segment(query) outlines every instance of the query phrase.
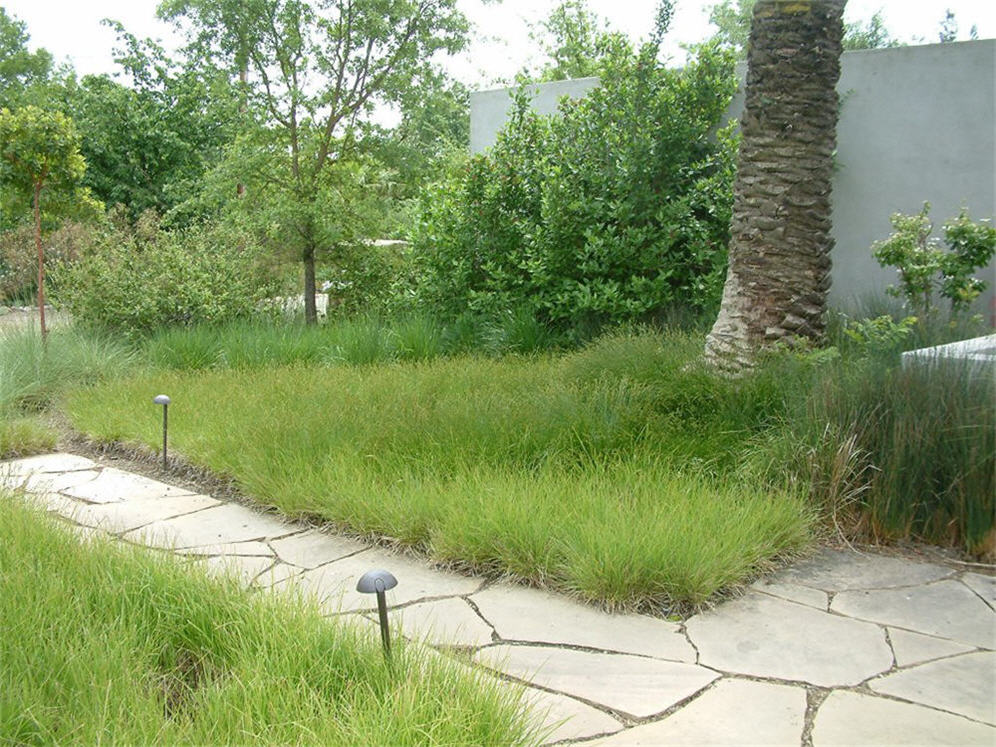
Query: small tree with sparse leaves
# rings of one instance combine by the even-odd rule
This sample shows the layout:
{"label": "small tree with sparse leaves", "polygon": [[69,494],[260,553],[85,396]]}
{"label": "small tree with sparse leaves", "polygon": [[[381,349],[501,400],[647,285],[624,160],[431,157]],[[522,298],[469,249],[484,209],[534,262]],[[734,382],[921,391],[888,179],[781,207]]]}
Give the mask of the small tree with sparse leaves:
{"label": "small tree with sparse leaves", "polygon": [[46,336],[44,305],[44,254],[41,241],[41,193],[74,193],[85,171],[85,161],[80,153],[78,136],[71,120],[60,112],[43,110],[34,106],[27,106],[16,110],[0,109],[0,184],[10,185],[17,191],[31,195],[35,230],[35,242],[38,259],[37,299],[42,338]]}
{"label": "small tree with sparse leaves", "polygon": [[888,239],[873,244],[873,255],[883,267],[894,266],[898,270],[899,284],[886,289],[890,295],[904,298],[911,312],[924,319],[938,311],[933,300],[935,293],[948,300],[953,314],[965,313],[987,285],[974,274],[990,262],[996,252],[996,229],[989,220],[973,222],[964,208],[957,217],[945,223],[943,227],[945,248],[937,238],[931,238],[933,224],[928,216],[930,204],[926,203],[917,215],[894,214],[890,220],[895,231]]}

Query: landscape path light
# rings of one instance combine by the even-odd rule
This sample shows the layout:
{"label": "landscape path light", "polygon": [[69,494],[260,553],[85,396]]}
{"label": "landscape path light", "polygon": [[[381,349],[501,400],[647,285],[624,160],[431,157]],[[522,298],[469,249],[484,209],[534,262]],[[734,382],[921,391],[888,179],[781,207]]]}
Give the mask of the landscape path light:
{"label": "landscape path light", "polygon": [[361,593],[376,593],[381,634],[385,655],[390,658],[390,637],[388,624],[386,598],[386,591],[397,586],[398,581],[391,573],[385,570],[371,570],[364,574],[358,581],[356,590]]}
{"label": "landscape path light", "polygon": [[170,397],[164,394],[161,394],[154,397],[153,402],[163,407],[163,435],[162,458],[162,464],[164,471],[167,469],[167,442],[168,420],[168,407],[171,401]]}

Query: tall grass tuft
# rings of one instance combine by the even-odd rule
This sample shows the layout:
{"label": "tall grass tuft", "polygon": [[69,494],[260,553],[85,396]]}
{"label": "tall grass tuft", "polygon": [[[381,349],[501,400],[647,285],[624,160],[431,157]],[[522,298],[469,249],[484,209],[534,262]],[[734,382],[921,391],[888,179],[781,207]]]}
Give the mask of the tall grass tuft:
{"label": "tall grass tuft", "polygon": [[443,354],[446,349],[445,329],[442,325],[430,317],[423,315],[405,317],[394,323],[392,331],[397,357],[402,360],[428,360],[438,357]]}
{"label": "tall grass tuft", "polygon": [[12,329],[0,333],[0,411],[18,409],[38,410],[50,404],[57,395],[67,387],[83,385],[121,376],[134,367],[136,360],[133,351],[123,344],[105,336],[84,333],[70,328],[61,328],[50,331],[46,345],[34,329]]}
{"label": "tall grass tuft", "polygon": [[861,497],[868,513],[869,529],[876,538],[893,539],[911,536],[948,546],[962,546],[975,554],[996,551],[993,527],[996,508],[996,387],[990,370],[981,371],[970,363],[948,362],[887,369],[877,367],[851,375],[845,385],[827,381],[814,391],[811,407],[811,422],[829,421],[843,433],[852,434],[874,468],[867,492]]}
{"label": "tall grass tuft", "polygon": [[328,361],[358,365],[366,365],[389,362],[395,357],[396,350],[389,325],[374,317],[360,317],[340,321],[328,328],[327,333],[329,346]]}
{"label": "tall grass tuft", "polygon": [[57,441],[57,433],[38,417],[14,415],[0,411],[0,459],[7,459],[21,457],[53,451]]}
{"label": "tall grass tuft", "polygon": [[977,555],[994,556],[996,509],[996,388],[991,373],[969,363],[951,361],[903,368],[876,358],[830,366],[814,385],[800,408],[789,412],[782,428],[767,433],[752,461],[765,461],[769,476],[791,474],[808,486],[813,499],[842,519],[844,527],[878,541],[915,538],[944,546],[958,547]]}
{"label": "tall grass tuft", "polygon": [[391,665],[384,661],[377,638],[368,630],[342,620],[327,620],[311,604],[286,596],[250,594],[232,580],[207,578],[202,571],[159,554],[93,540],[83,543],[46,516],[31,511],[8,493],[0,495],[0,682],[0,744],[102,744],[194,745],[209,744],[436,745],[510,745],[539,743],[539,735],[529,723],[519,689],[398,640]]}

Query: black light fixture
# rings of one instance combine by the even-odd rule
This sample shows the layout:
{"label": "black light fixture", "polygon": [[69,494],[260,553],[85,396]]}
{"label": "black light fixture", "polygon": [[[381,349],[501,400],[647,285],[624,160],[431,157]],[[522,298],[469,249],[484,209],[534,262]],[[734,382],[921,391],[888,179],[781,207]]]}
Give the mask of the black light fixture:
{"label": "black light fixture", "polygon": [[164,394],[161,394],[154,397],[153,402],[163,407],[163,435],[162,462],[163,470],[167,470],[167,441],[168,419],[168,407],[171,401],[170,397]]}
{"label": "black light fixture", "polygon": [[386,600],[386,591],[397,586],[398,581],[391,573],[385,570],[372,570],[364,574],[357,583],[356,590],[361,593],[376,593],[381,634],[385,655],[388,659],[391,653]]}

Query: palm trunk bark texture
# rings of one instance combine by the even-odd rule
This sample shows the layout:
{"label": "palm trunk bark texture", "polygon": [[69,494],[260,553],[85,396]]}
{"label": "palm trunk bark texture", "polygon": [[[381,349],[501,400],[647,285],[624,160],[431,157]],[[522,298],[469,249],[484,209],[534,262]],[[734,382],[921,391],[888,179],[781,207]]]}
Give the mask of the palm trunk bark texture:
{"label": "palm trunk bark texture", "polygon": [[831,279],[831,185],[838,113],[837,83],[840,69],[843,0],[758,0],[755,5],[749,43],[745,106],[731,227],[730,262],[719,315],[706,342],[705,359],[719,368],[737,371],[753,367],[759,353],[780,341],[821,340],[825,330],[824,316]]}

